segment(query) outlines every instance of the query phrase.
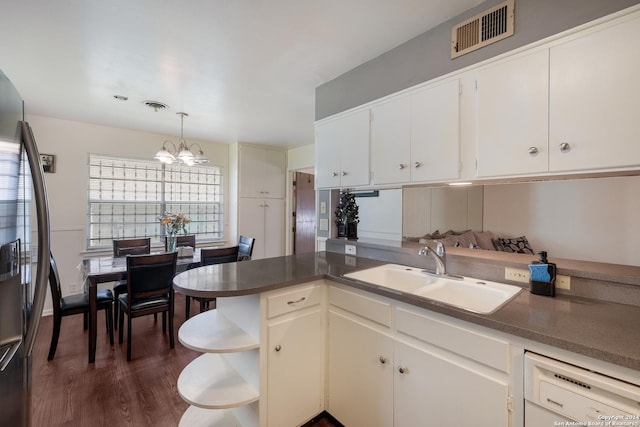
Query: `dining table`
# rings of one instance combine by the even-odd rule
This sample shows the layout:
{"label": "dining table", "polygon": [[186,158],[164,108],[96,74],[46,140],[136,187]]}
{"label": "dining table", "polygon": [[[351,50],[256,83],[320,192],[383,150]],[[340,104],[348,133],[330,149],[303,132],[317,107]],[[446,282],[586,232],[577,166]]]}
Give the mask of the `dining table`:
{"label": "dining table", "polygon": [[[104,257],[88,257],[83,259],[79,267],[83,273],[85,281],[85,285],[88,289],[89,297],[89,311],[88,322],[89,338],[88,355],[89,363],[95,363],[97,327],[97,294],[98,284],[103,283],[127,279],[127,268],[126,257],[102,256]],[[200,249],[196,249],[191,256],[179,256],[177,260],[176,273],[178,273],[200,265]]]}

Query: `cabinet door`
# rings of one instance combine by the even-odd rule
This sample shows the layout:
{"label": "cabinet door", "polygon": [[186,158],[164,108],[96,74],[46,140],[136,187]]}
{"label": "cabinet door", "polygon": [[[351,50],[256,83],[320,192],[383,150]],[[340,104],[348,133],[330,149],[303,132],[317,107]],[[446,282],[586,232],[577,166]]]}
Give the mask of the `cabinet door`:
{"label": "cabinet door", "polygon": [[240,149],[240,169],[239,192],[240,197],[279,198],[284,198],[285,179],[286,167],[286,156],[284,152],[274,150],[243,146]]}
{"label": "cabinet door", "polygon": [[508,396],[508,385],[474,370],[447,360],[400,342],[396,342],[394,350],[395,369],[394,388],[394,427],[413,427],[421,425],[445,426],[449,425],[505,427],[509,425]]}
{"label": "cabinet door", "polygon": [[365,325],[345,317],[335,312],[329,311],[329,375],[328,412],[346,426],[388,427],[393,425],[393,378],[392,365],[393,343],[391,338]]}
{"label": "cabinet door", "polygon": [[423,89],[411,96],[411,181],[416,182],[447,180],[453,180],[459,178],[460,162],[459,83],[457,79]]}
{"label": "cabinet door", "polygon": [[[640,164],[640,145],[637,140],[640,133],[640,79],[640,18],[635,18],[583,36],[551,48],[550,55],[550,171],[561,171],[612,168],[636,166]],[[563,143],[568,144],[568,149],[561,149]]]}
{"label": "cabinet door", "polygon": [[285,198],[286,165],[286,156],[285,152],[267,149],[265,152],[263,176],[260,180],[263,182],[263,190],[265,193],[265,197],[272,198]]}
{"label": "cabinet door", "polygon": [[322,411],[323,401],[324,368],[322,326],[321,312],[319,310],[292,319],[273,324],[268,327],[267,372],[268,384],[267,399],[267,426],[272,427],[279,427],[300,425]]}
{"label": "cabinet door", "polygon": [[316,130],[316,183],[318,188],[341,188],[369,185],[369,110],[360,110],[317,125]]}
{"label": "cabinet door", "polygon": [[526,175],[548,172],[548,50],[541,50],[536,52],[501,61],[478,71],[477,86],[477,173],[479,177]]}
{"label": "cabinet door", "polygon": [[410,119],[409,96],[396,98],[372,108],[371,135],[371,156],[373,172],[373,184],[406,183],[411,180]]}
{"label": "cabinet door", "polygon": [[285,251],[285,203],[284,199],[266,199],[264,202],[264,253],[262,258],[266,258],[283,256]]}

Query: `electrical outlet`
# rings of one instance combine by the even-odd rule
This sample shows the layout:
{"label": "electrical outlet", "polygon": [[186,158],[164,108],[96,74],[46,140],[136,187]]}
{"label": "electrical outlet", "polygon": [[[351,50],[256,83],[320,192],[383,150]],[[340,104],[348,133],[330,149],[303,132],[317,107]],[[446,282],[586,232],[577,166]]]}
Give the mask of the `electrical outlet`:
{"label": "electrical outlet", "polygon": [[556,278],[555,286],[559,289],[570,290],[570,276],[561,275],[557,275]]}
{"label": "electrical outlet", "polygon": [[525,283],[529,283],[530,275],[529,270],[524,270],[506,267],[505,270],[505,280],[513,281],[518,282]]}
{"label": "electrical outlet", "polygon": [[345,245],[345,254],[352,255],[356,256],[356,246],[354,245]]}
{"label": "electrical outlet", "polygon": [[345,256],[345,265],[352,266],[356,267],[356,258],[355,258],[351,256]]}

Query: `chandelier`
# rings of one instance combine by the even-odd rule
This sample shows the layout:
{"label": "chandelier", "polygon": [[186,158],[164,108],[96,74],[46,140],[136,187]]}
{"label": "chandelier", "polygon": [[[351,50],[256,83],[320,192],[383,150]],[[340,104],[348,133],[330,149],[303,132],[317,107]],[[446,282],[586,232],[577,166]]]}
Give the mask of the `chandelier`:
{"label": "chandelier", "polygon": [[[204,154],[199,144],[194,143],[189,146],[183,136],[183,125],[184,117],[189,115],[184,112],[179,112],[175,114],[181,115],[181,128],[178,146],[169,140],[164,141],[161,150],[155,154],[154,158],[164,163],[171,164],[175,162],[192,166],[198,164],[202,164],[210,162]],[[191,150],[195,145],[198,149],[198,153],[194,155],[194,154]]]}

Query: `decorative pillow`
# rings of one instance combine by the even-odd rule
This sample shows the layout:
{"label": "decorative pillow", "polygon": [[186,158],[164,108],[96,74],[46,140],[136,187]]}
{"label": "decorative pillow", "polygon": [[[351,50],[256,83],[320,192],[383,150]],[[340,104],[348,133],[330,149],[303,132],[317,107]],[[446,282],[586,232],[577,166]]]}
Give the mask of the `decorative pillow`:
{"label": "decorative pillow", "polygon": [[506,238],[498,238],[496,239],[500,246],[502,251],[506,252],[515,253],[534,254],[534,252],[525,236],[510,239]]}
{"label": "decorative pillow", "polygon": [[491,250],[496,250],[493,240],[495,237],[494,233],[490,231],[483,232],[473,232],[477,244],[480,249]]}

